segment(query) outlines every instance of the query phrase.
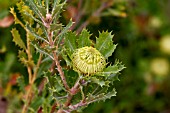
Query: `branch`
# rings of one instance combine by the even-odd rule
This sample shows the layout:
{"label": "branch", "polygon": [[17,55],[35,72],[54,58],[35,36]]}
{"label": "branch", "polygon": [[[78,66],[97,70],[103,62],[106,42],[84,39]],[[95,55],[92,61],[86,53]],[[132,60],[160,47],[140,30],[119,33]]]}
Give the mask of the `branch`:
{"label": "branch", "polygon": [[64,86],[68,92],[70,89],[68,85],[63,71],[62,72],[62,68],[59,62],[58,57],[59,56],[57,56],[55,51],[53,51],[53,54],[54,58],[57,68],[58,71]]}
{"label": "branch", "polygon": [[[42,56],[41,54],[40,54],[36,67],[34,74],[32,74],[32,69],[29,65],[27,68],[28,68],[29,78],[29,83],[28,90],[26,90],[27,92],[26,93],[26,97],[25,102],[26,102],[23,107],[22,112],[23,113],[25,113],[27,111],[28,107],[28,106],[30,103],[33,97],[31,94],[32,93],[32,89],[34,82],[36,78],[37,73],[41,62]],[[28,39],[27,44],[27,50],[28,60],[30,60],[31,62],[32,58],[30,51],[30,44],[29,46],[30,43]]]}
{"label": "branch", "polygon": [[80,78],[78,78],[78,79],[74,85],[70,90],[70,94],[69,94],[66,102],[65,103],[65,107],[69,106],[74,95],[78,93],[80,91],[79,86],[80,86],[79,81],[80,83]]}
{"label": "branch", "polygon": [[80,107],[88,105],[89,104],[83,101],[80,102],[74,105],[70,105],[69,107],[69,111],[68,109],[67,112],[71,112],[78,109]]}
{"label": "branch", "polygon": [[[32,88],[31,82],[32,84],[31,80],[32,82],[32,75],[33,77],[32,72],[32,68],[29,64],[27,67],[27,69],[29,77],[29,83],[28,90],[26,90],[26,94],[25,101],[26,102],[23,107],[22,109],[22,113],[25,113],[27,111],[28,105],[29,104],[31,99],[30,100],[31,88],[32,90],[31,86]],[[28,58],[28,62],[31,62],[32,60],[32,58],[30,46],[30,40],[27,35],[27,47],[26,51]]]}
{"label": "branch", "polygon": [[[67,91],[69,92],[70,89],[68,85],[63,71],[59,61],[58,58],[56,50],[58,50],[58,48],[56,45],[56,49],[52,51],[53,57],[54,55],[54,60],[57,67],[57,69],[58,71],[64,86]],[[46,27],[48,32],[48,39],[50,43],[50,47],[53,48],[55,47],[53,37],[53,33],[50,29],[50,27]],[[47,15],[46,15],[46,19],[51,20],[52,17],[50,16],[47,17]],[[45,23],[44,27],[46,25],[50,26],[51,22],[47,22],[49,23]]]}
{"label": "branch", "polygon": [[[74,95],[78,93],[80,90],[79,86],[80,87],[79,81],[80,83],[80,78],[78,78],[78,79],[74,85],[70,90],[70,93],[68,95],[67,100],[64,105],[64,107],[66,107],[70,106],[71,101]],[[56,112],[59,113],[71,113],[67,111],[62,109],[60,109]]]}

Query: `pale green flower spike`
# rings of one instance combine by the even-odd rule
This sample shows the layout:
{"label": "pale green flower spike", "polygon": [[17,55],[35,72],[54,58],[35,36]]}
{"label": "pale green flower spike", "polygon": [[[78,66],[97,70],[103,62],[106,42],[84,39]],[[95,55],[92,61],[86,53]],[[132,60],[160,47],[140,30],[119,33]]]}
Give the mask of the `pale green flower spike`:
{"label": "pale green flower spike", "polygon": [[73,66],[74,70],[80,72],[78,73],[87,74],[94,74],[98,72],[101,72],[106,65],[106,60],[103,56],[97,49],[92,47],[86,47],[88,46],[84,47],[83,47],[76,50],[75,51],[72,55],[71,58],[72,58]]}

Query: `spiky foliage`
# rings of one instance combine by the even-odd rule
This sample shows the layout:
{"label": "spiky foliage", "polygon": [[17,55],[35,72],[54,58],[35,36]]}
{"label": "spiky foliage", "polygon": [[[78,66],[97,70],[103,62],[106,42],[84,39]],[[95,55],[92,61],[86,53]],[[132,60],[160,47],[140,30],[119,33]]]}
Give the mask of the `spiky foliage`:
{"label": "spiky foliage", "polygon": [[[56,110],[66,112],[70,112],[78,109],[83,108],[89,104],[94,102],[108,99],[117,94],[113,85],[113,81],[117,79],[117,76],[122,69],[124,69],[123,65],[117,61],[112,65],[111,65],[105,61],[111,56],[117,46],[112,42],[113,36],[110,32],[105,32],[99,33],[99,37],[97,38],[95,44],[90,38],[91,34],[84,28],[79,35],[69,30],[73,23],[71,20],[67,25],[63,25],[58,20],[62,11],[66,1],[56,0],[21,0],[17,5],[16,9],[11,8],[11,12],[14,16],[15,20],[15,24],[19,24],[23,29],[26,34],[24,38],[20,36],[20,32],[14,27],[11,32],[14,38],[13,41],[20,47],[19,54],[20,61],[26,66],[28,71],[29,77],[28,81],[29,85],[26,95],[25,103],[23,109],[23,113],[29,110],[29,112],[35,112],[41,110],[45,112],[52,112]],[[21,77],[18,81],[20,83],[21,89],[24,90],[25,83]],[[36,85],[42,86],[43,83],[43,88],[37,88]],[[60,66],[60,59],[64,63]],[[18,12],[21,18],[16,17]],[[37,95],[32,97],[31,98],[31,94]],[[85,76],[87,75],[93,75],[91,76]],[[36,81],[40,80],[40,82]]]}

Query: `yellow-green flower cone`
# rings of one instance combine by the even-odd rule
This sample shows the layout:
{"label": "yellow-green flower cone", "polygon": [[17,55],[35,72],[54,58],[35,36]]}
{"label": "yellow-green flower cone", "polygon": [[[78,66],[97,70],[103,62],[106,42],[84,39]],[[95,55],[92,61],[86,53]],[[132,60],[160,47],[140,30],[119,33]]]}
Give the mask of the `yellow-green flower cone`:
{"label": "yellow-green flower cone", "polygon": [[106,65],[106,60],[100,52],[96,49],[92,47],[82,47],[84,48],[80,48],[75,51],[72,55],[72,60],[74,69],[79,72],[85,74],[94,74],[98,72],[101,72]]}

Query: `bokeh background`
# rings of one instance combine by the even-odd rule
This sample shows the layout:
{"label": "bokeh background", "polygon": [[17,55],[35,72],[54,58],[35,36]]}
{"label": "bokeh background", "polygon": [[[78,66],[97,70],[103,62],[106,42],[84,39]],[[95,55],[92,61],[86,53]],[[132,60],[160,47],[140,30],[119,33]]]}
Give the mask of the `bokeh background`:
{"label": "bokeh background", "polygon": [[[119,77],[120,81],[115,81],[115,86],[118,92],[116,97],[112,97],[112,99],[102,102],[92,104],[82,112],[87,113],[170,113],[170,0],[68,0],[68,4],[60,19],[62,23],[67,23],[71,17],[78,24],[71,29],[75,30],[79,30],[84,24],[93,35],[91,38],[95,40],[95,36],[98,36],[98,31],[111,31],[114,35],[114,43],[118,45],[116,50],[110,59],[108,60],[114,62],[115,59],[120,59],[125,65],[127,69],[124,69]],[[14,6],[17,0],[0,0],[0,113],[17,113],[17,106],[21,105],[20,99],[22,98],[17,85],[17,77],[23,75],[27,75],[26,68],[18,61],[17,54],[18,47],[14,44],[10,31],[13,26],[13,18],[9,12],[9,7]],[[109,6],[104,8],[100,11],[101,6],[107,2]]]}

